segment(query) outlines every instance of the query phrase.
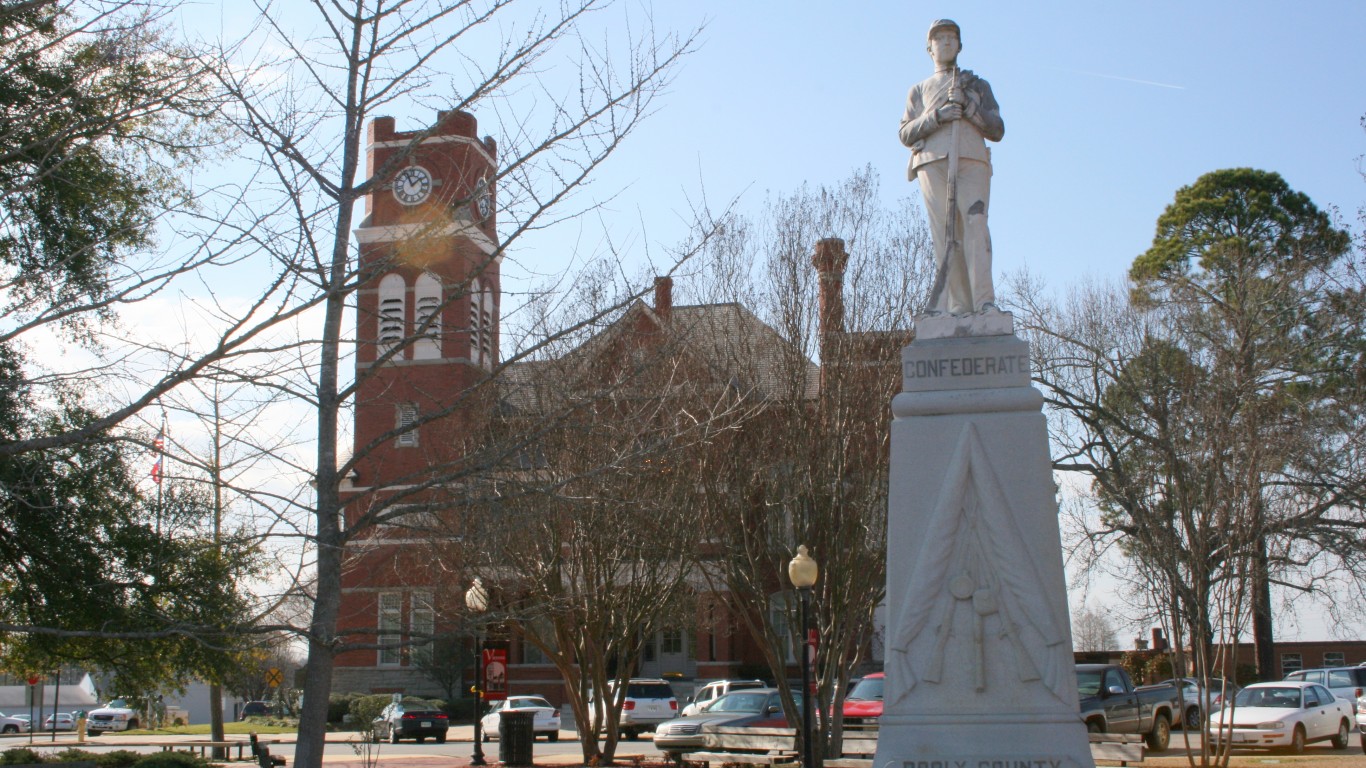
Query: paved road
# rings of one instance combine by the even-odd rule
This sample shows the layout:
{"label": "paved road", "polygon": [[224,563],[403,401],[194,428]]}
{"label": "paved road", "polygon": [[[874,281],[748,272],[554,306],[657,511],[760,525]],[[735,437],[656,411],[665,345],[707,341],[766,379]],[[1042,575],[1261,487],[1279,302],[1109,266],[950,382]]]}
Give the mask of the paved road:
{"label": "paved road", "polygon": [[[363,751],[367,747],[377,751],[378,762],[386,768],[462,768],[469,765],[473,753],[472,726],[453,726],[444,745],[435,742],[367,745],[358,741],[355,732],[329,733],[323,760],[331,768],[365,768]],[[74,734],[59,732],[55,744],[47,732],[34,736],[33,747],[42,751],[55,751],[75,746],[97,752],[127,749],[143,752],[159,751],[167,746],[206,738],[202,736],[159,736],[155,737],[110,735],[90,737],[81,745]],[[1232,765],[1292,762],[1296,768],[1319,766],[1330,768],[1366,766],[1366,759],[1355,737],[1347,750],[1333,750],[1328,743],[1310,744],[1304,757],[1291,757],[1252,751],[1235,751]],[[533,752],[537,766],[576,766],[582,763],[581,752],[573,731],[564,731],[559,742],[536,741]],[[618,763],[629,764],[636,758],[647,762],[664,761],[664,757],[648,739],[621,742],[617,752]],[[1156,768],[1187,765],[1185,736],[1179,730],[1172,735],[1171,749],[1161,755],[1150,754],[1144,764]],[[273,734],[262,737],[276,742],[269,745],[272,753],[286,757],[293,764],[294,734]],[[28,735],[0,737],[0,750],[29,745]],[[483,745],[486,761],[491,765],[498,763],[499,743],[494,741]],[[1200,736],[1192,733],[1189,747],[1198,754]],[[246,741],[246,737],[229,736],[229,740]]]}
{"label": "paved road", "polygon": [[[443,745],[429,740],[421,744],[405,741],[400,744],[365,744],[352,732],[328,733],[323,761],[335,768],[363,764],[363,750],[368,748],[377,752],[380,762],[388,764],[458,766],[469,765],[474,750],[472,726],[452,726]],[[74,734],[59,732],[54,743],[49,732],[35,735],[31,745],[27,734],[0,737],[0,751],[15,747],[31,747],[44,752],[77,747],[94,752],[104,752],[122,749],[144,752],[161,751],[165,746],[206,739],[206,736],[131,736],[103,734],[89,737],[81,744]],[[560,741],[553,743],[538,738],[532,750],[537,765],[577,765],[582,763],[582,753],[573,731],[564,731]],[[650,760],[663,757],[648,739],[620,743],[616,758],[628,763],[635,757]],[[262,736],[269,744],[272,753],[286,757],[292,766],[295,746],[294,734],[271,734]],[[490,765],[498,762],[500,744],[496,740],[482,745],[486,760]],[[229,735],[228,740],[248,741],[246,736]]]}

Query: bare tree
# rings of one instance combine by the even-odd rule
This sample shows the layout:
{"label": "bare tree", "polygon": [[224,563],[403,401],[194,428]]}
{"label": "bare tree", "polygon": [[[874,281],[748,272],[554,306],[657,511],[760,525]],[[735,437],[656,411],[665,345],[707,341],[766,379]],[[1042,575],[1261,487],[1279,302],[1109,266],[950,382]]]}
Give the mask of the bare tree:
{"label": "bare tree", "polygon": [[[735,218],[708,250],[700,290],[710,295],[743,297],[755,302],[774,339],[755,333],[729,362],[742,395],[755,411],[748,421],[715,440],[701,463],[699,505],[714,542],[703,567],[716,594],[758,642],[782,687],[788,689],[786,669],[801,654],[798,601],[786,580],[786,566],[800,544],[808,545],[821,570],[812,601],[818,634],[816,711],[840,711],[848,677],[869,656],[876,609],[885,594],[888,427],[886,408],[899,382],[897,364],[917,302],[928,293],[928,234],[911,204],[889,212],[878,203],[878,183],[870,169],[863,169],[838,185],[802,190],[772,200],[758,223]],[[828,730],[837,749],[843,723],[837,718]],[[786,699],[790,718],[797,715],[789,690]],[[833,231],[846,240],[826,238]]]}
{"label": "bare tree", "polygon": [[[635,304],[602,317],[602,309],[621,303],[603,282],[611,272],[590,270],[575,281],[578,297],[561,310],[603,319],[588,324],[555,320],[554,327],[579,326],[585,332],[544,348],[538,357],[507,368],[499,385],[502,418],[493,423],[484,448],[498,453],[494,468],[462,507],[456,523],[438,528],[462,532],[457,542],[441,544],[438,558],[458,574],[477,575],[496,590],[496,625],[544,655],[563,677],[586,763],[612,760],[620,736],[633,737],[639,729],[620,726],[621,705],[646,643],[662,630],[689,626],[695,613],[696,555],[706,538],[689,503],[695,481],[693,469],[698,448],[737,419],[737,401],[727,379],[711,367],[711,342],[720,329],[691,309]],[[659,290],[667,297],[669,281],[663,278]]]}
{"label": "bare tree", "polygon": [[[360,271],[351,238],[357,203],[385,188],[424,139],[467,112],[495,116],[500,134],[495,178],[500,239],[485,264],[493,264],[520,235],[582,212],[588,204],[572,205],[576,191],[648,115],[678,62],[693,46],[693,37],[656,36],[648,22],[595,47],[588,39],[610,2],[583,0],[547,9],[505,0],[453,3],[357,1],[313,4],[308,19],[284,14],[282,4],[258,2],[259,23],[249,44],[223,51],[217,71],[238,136],[260,156],[249,190],[214,240],[273,266],[275,276],[254,306],[283,318],[307,318],[318,330],[278,342],[278,352],[263,344],[243,374],[309,403],[316,421],[316,460],[307,468],[317,499],[295,523],[298,535],[316,554],[310,624],[301,631],[310,643],[297,760],[304,767],[320,765],[328,695],[336,655],[366,640],[338,632],[341,576],[347,545],[369,536],[377,523],[400,524],[415,511],[390,498],[354,516],[343,531],[341,483],[375,444],[359,445],[348,458],[338,447],[348,403],[368,373],[349,383],[342,369],[352,347],[345,325],[355,294],[377,275]],[[362,170],[366,123],[384,112],[436,106],[439,119],[379,167]],[[410,430],[457,418],[484,403],[495,370],[484,383],[405,426]],[[408,484],[421,491],[485,473],[478,458],[425,469]],[[425,328],[394,342],[389,355],[415,342]],[[469,286],[450,286],[449,301],[463,297]]]}
{"label": "bare tree", "polygon": [[1072,623],[1073,645],[1075,651],[1090,652],[1097,652],[1118,650],[1119,644],[1115,628],[1105,613],[1094,610],[1086,606],[1081,606],[1073,612]]}

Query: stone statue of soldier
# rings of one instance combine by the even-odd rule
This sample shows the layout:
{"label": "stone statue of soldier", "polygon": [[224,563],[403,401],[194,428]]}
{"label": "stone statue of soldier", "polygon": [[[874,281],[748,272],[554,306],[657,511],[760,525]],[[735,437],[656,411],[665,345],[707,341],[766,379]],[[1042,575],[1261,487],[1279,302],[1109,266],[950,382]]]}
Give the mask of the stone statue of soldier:
{"label": "stone statue of soldier", "polygon": [[902,142],[912,150],[907,177],[920,183],[934,239],[937,273],[926,314],[963,315],[996,310],[992,272],[992,247],[987,223],[992,167],[986,140],[1001,141],[1005,128],[989,84],[969,71],[957,68],[957,57],[962,47],[960,29],[956,23],[947,19],[935,21],[929,30],[927,47],[937,71],[910,89],[899,135]]}

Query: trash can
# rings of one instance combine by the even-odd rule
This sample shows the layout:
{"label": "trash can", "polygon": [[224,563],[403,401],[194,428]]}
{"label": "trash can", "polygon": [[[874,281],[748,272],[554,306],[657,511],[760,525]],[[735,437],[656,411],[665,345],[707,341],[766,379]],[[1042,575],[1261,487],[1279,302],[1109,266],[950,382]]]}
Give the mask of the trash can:
{"label": "trash can", "polygon": [[525,711],[504,711],[500,713],[499,730],[499,760],[506,766],[526,767],[533,765],[534,725],[535,712]]}

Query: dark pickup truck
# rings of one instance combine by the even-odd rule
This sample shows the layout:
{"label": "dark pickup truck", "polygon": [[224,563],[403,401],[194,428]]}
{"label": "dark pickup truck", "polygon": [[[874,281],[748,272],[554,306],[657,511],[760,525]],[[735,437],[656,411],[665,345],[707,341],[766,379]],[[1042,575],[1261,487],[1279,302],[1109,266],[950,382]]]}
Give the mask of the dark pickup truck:
{"label": "dark pickup truck", "polygon": [[1179,711],[1177,689],[1169,683],[1135,688],[1128,673],[1121,666],[1100,664],[1078,664],[1075,669],[1080,697],[1080,713],[1089,733],[1143,734],[1149,749],[1155,752],[1165,751],[1169,745],[1173,713]]}

